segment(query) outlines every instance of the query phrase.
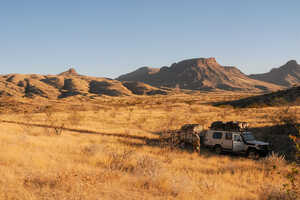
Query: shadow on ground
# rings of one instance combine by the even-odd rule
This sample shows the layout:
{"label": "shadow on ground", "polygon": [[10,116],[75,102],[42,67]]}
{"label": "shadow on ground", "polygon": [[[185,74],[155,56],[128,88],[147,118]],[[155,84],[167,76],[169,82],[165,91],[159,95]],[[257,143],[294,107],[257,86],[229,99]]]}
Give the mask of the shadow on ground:
{"label": "shadow on ground", "polygon": [[[296,151],[295,145],[289,137],[289,135],[297,135],[298,131],[295,126],[287,125],[277,125],[275,126],[256,127],[249,129],[256,137],[259,140],[265,141],[270,143],[273,151],[280,154],[285,156],[289,160],[294,160]],[[121,143],[139,148],[146,146],[154,147],[159,148],[168,148],[186,152],[193,153],[193,147],[189,146],[185,146],[185,148],[181,148],[162,145],[159,138],[151,138],[144,136],[132,135],[128,134],[112,133],[108,133],[98,132],[93,130],[81,129],[53,126],[42,124],[37,124],[21,122],[4,120],[0,120],[0,122],[4,123],[17,124],[36,127],[49,128],[61,128],[62,130],[80,133],[81,134],[87,134],[117,137],[121,139],[130,139],[139,140],[140,142],[133,141],[127,140],[120,140]],[[201,154],[205,156],[209,156],[216,155],[206,148],[201,145]],[[229,155],[234,158],[240,157],[239,155],[227,153],[224,153],[224,155]],[[162,133],[151,133],[157,136]]]}

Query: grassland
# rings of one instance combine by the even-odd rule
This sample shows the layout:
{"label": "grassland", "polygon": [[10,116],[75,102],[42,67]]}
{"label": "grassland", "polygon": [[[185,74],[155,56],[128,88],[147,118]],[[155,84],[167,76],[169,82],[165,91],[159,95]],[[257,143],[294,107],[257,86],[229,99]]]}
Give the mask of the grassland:
{"label": "grassland", "polygon": [[[211,122],[217,120],[229,121],[234,120],[246,121],[250,123],[258,137],[270,140],[280,138],[281,148],[277,148],[279,153],[285,153],[285,145],[292,145],[281,140],[287,138],[286,133],[272,135],[271,131],[265,135],[265,131],[281,122],[281,117],[286,109],[279,107],[236,109],[229,107],[214,107],[204,103],[236,99],[249,94],[206,94],[199,95],[178,94],[169,96],[96,98],[91,100],[70,98],[64,101],[46,101],[41,99],[12,101],[6,99],[1,107],[0,162],[0,199],[20,199],[24,200],[45,199],[180,199],[220,199],[229,200],[297,199],[296,193],[299,192],[299,177],[295,176],[293,183],[288,177],[294,169],[300,169],[277,154],[255,161],[239,156],[222,155],[218,156],[205,149],[201,150],[201,154],[179,149],[171,149],[152,142],[158,138],[160,132],[169,129],[175,129],[186,123],[200,123],[208,127]],[[295,120],[299,119],[300,113],[300,107],[293,106],[288,111]]]}

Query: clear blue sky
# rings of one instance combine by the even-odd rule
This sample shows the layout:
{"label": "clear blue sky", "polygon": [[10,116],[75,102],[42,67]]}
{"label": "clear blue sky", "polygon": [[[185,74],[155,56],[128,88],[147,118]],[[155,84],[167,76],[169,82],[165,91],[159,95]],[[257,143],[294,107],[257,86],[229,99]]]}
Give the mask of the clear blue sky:
{"label": "clear blue sky", "polygon": [[131,71],[142,66],[160,67],[184,59],[198,57],[215,57],[220,64],[238,66],[245,74],[267,72],[273,67],[277,67],[292,59],[300,61],[300,0],[294,0],[189,0],[56,0],[0,0],[0,73],[31,73],[54,74],[59,73],[67,69],[67,64],[71,64],[82,74],[115,78],[120,74]]}

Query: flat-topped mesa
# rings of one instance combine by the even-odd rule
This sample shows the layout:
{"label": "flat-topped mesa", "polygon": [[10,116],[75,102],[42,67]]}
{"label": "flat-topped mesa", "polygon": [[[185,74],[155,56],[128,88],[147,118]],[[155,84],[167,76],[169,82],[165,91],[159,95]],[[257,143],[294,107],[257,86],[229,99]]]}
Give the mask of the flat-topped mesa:
{"label": "flat-topped mesa", "polygon": [[209,57],[211,58],[195,58],[183,60],[177,63],[173,63],[170,67],[171,70],[176,70],[177,72],[182,70],[186,70],[186,69],[195,67],[200,68],[215,67],[219,67],[221,66],[216,60],[214,57]]}
{"label": "flat-topped mesa", "polygon": [[66,71],[59,74],[60,75],[65,75],[65,76],[69,75],[70,77],[70,75],[74,76],[75,75],[79,75],[74,68],[71,68]]}
{"label": "flat-topped mesa", "polygon": [[215,65],[215,64],[219,65],[214,57],[209,57],[211,58],[200,58],[198,59],[198,63],[204,64],[207,65]]}
{"label": "flat-topped mesa", "polygon": [[211,57],[207,58],[198,58],[186,59],[179,62],[179,63],[184,62],[195,62],[201,64],[213,64],[217,63],[216,59],[214,57]]}
{"label": "flat-topped mesa", "polygon": [[194,66],[200,67],[207,66],[220,66],[219,62],[218,64],[215,58],[213,57],[209,57],[211,58],[196,58],[184,60],[178,63],[174,63],[172,66],[178,65],[183,66],[189,67]]}

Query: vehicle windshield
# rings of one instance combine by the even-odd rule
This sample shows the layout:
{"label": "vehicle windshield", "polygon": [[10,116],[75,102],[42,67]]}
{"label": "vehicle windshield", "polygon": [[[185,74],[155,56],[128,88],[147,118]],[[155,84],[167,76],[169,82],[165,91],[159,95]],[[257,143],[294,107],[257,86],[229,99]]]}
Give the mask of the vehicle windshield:
{"label": "vehicle windshield", "polygon": [[247,133],[243,133],[242,136],[243,137],[245,141],[251,141],[255,140],[255,138],[251,132],[245,132]]}

